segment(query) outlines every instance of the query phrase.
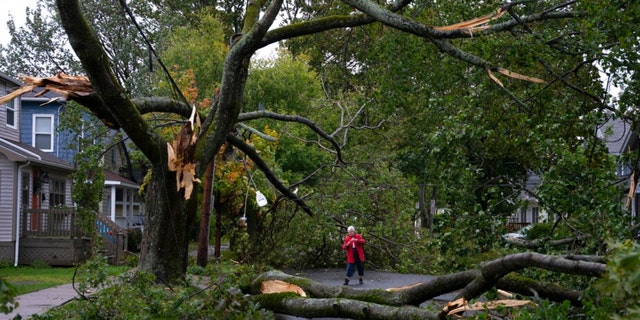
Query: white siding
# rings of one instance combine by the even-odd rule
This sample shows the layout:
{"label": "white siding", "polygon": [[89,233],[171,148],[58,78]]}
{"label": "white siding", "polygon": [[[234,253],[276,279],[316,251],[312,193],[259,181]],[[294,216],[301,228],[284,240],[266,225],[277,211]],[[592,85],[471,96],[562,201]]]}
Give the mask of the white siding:
{"label": "white siding", "polygon": [[[21,99],[17,97],[14,101],[14,107],[16,111],[14,115],[15,126],[12,127],[7,125],[7,104],[0,104],[0,136],[6,139],[10,139],[15,141],[19,141],[20,116],[21,108]],[[0,81],[0,96],[2,96],[17,89],[18,87],[11,83],[4,81]]]}
{"label": "white siding", "polygon": [[15,172],[15,164],[7,159],[4,155],[0,154],[0,242],[8,241],[12,241],[14,225],[15,211],[14,196],[17,183],[17,179],[14,178]]}

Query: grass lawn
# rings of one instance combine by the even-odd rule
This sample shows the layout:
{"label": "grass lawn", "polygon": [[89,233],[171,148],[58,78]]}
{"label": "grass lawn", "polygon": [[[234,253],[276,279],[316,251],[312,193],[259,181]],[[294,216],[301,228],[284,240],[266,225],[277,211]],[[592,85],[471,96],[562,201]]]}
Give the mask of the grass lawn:
{"label": "grass lawn", "polygon": [[[75,270],[73,267],[66,268],[60,267],[10,267],[0,267],[0,278],[2,278],[12,285],[17,289],[17,295],[21,295],[27,293],[64,284],[72,283]],[[123,266],[111,266],[109,269],[109,274],[116,275],[121,273],[129,269],[129,267]]]}

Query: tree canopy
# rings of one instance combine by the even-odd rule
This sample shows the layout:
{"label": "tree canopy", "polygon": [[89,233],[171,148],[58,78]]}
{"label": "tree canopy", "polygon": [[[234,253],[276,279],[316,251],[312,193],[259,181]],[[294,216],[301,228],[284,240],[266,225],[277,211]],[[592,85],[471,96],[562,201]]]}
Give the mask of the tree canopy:
{"label": "tree canopy", "polygon": [[[358,224],[376,239],[373,263],[409,271],[435,252],[442,259],[428,264],[435,271],[465,269],[472,263],[463,257],[493,253],[509,216],[522,206],[523,193],[535,198],[550,214],[549,238],[561,236],[585,241],[573,248],[581,254],[605,255],[604,239],[629,237],[629,215],[620,204],[620,187],[614,184],[615,165],[595,128],[612,118],[621,117],[636,125],[637,35],[634,26],[638,4],[625,1],[484,1],[433,2],[346,0],[339,2],[253,1],[244,8],[236,1],[156,1],[145,3],[58,0],[45,3],[55,9],[55,20],[30,20],[28,31],[9,27],[15,39],[0,55],[9,72],[51,77],[57,71],[86,74],[89,94],[79,94],[63,84],[59,89],[94,114],[109,128],[123,131],[148,162],[152,173],[146,191],[148,222],[140,267],[168,283],[182,278],[186,272],[188,235],[196,216],[198,196],[189,197],[172,167],[166,145],[173,143],[180,165],[197,178],[214,181],[215,211],[226,211],[225,231],[244,233],[234,222],[246,217],[250,251],[267,252],[280,236],[285,252],[298,252],[301,260],[341,256],[335,245],[347,225]],[[254,61],[255,51],[278,41],[284,49],[274,62]],[[264,208],[242,201],[259,189],[266,190],[270,205]],[[602,75],[610,75],[613,83],[627,88],[617,100],[602,85]],[[417,238],[412,229],[417,216],[421,216],[434,236]],[[304,249],[290,244],[309,231],[313,235]],[[483,290],[495,282],[476,279],[468,290]],[[538,190],[528,188],[531,176],[543,177]],[[31,44],[17,42],[31,34],[44,37]],[[63,29],[77,60],[72,58],[60,34]],[[424,212],[429,199],[440,214]],[[204,177],[209,164],[216,166],[215,175]],[[238,234],[236,244],[247,240]],[[286,263],[286,254],[277,262]],[[420,247],[418,256],[411,248]]]}

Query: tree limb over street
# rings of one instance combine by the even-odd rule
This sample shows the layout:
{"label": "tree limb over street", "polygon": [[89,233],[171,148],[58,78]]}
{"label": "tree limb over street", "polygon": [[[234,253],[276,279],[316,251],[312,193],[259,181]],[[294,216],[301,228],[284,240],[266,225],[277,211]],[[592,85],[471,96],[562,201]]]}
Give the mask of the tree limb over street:
{"label": "tree limb over street", "polygon": [[[414,307],[443,294],[458,292],[456,299],[461,298],[467,301],[477,298],[492,288],[502,289],[528,296],[543,298],[560,302],[566,300],[577,306],[582,305],[580,292],[547,283],[540,283],[534,280],[510,276],[510,273],[530,268],[538,268],[560,273],[583,275],[589,277],[598,278],[604,275],[606,268],[605,264],[587,261],[571,260],[561,256],[554,256],[535,253],[523,253],[511,255],[484,263],[480,269],[474,269],[442,276],[425,277],[425,281],[400,288],[376,289],[354,289],[344,286],[339,287],[316,282],[309,279],[290,275],[277,271],[269,271],[256,278],[252,285],[252,291],[264,307],[275,312],[288,314],[301,317],[351,317],[355,318],[372,317],[378,319],[409,319],[418,316],[429,319],[439,319],[442,315],[438,315],[425,309]],[[307,294],[308,298],[300,298],[290,295],[272,296],[264,295],[260,296],[262,283],[271,280],[279,280],[299,286]]]}

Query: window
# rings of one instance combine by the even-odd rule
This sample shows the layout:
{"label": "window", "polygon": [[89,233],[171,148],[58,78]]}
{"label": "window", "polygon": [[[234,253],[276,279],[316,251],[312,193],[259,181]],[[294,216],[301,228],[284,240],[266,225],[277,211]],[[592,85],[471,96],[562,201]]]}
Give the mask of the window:
{"label": "window", "polygon": [[65,181],[59,180],[51,179],[49,185],[49,193],[50,191],[49,200],[49,204],[51,207],[58,206],[65,206]]}
{"label": "window", "polygon": [[17,115],[16,104],[16,99],[13,99],[5,104],[6,108],[6,125],[10,127],[15,128],[17,127],[17,123],[16,118],[17,118],[16,113]]}
{"label": "window", "polygon": [[46,152],[53,152],[53,115],[33,115],[33,140],[32,145],[36,148]]}
{"label": "window", "polygon": [[539,208],[537,207],[533,207],[531,208],[532,216],[532,222],[534,223],[538,223],[539,217]]}

